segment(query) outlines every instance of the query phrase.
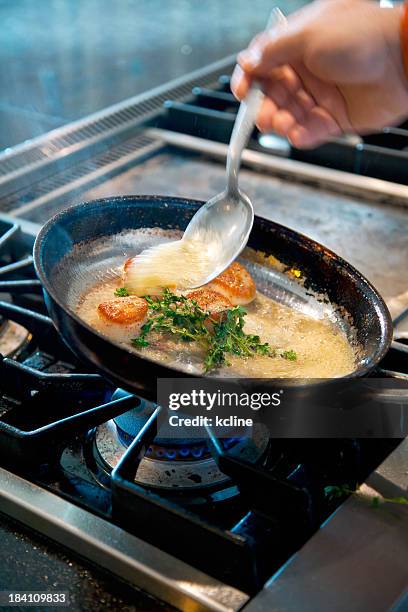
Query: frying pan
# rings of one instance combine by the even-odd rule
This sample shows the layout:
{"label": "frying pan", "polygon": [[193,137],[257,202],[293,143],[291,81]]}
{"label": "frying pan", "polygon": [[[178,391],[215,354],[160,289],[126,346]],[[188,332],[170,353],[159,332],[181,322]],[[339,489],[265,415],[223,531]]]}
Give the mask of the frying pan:
{"label": "frying pan", "polygon": [[[57,214],[44,225],[35,241],[34,256],[36,270],[43,287],[46,304],[52,319],[68,346],[81,358],[96,368],[115,384],[132,392],[143,393],[147,397],[154,397],[158,377],[189,377],[192,373],[144,357],[112,342],[80,319],[76,313],[76,306],[81,295],[99,280],[105,278],[127,258],[144,248],[143,240],[152,240],[147,231],[140,240],[133,231],[142,228],[160,228],[164,230],[184,230],[192,216],[203,203],[195,200],[157,196],[129,196],[94,200],[74,206]],[[286,227],[256,216],[248,247],[273,255],[289,269],[296,268],[302,272],[302,283],[267,265],[248,264],[258,288],[281,302],[317,316],[329,316],[335,325],[345,333],[356,350],[355,370],[348,376],[357,377],[365,375],[375,367],[388,350],[392,336],[392,327],[389,313],[381,297],[372,285],[352,266],[335,254],[316,242]]]}

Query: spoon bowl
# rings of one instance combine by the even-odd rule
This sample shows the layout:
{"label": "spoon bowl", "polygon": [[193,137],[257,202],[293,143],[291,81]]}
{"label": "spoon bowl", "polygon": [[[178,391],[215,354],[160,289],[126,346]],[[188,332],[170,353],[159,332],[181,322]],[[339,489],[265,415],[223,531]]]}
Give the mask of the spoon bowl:
{"label": "spoon bowl", "polygon": [[206,275],[196,279],[195,288],[211,281],[230,265],[236,258],[247,243],[254,222],[254,210],[250,198],[242,191],[232,194],[225,190],[208,201],[194,216],[186,229],[182,239],[194,242],[201,245],[205,245],[211,256],[211,269],[203,273]]}

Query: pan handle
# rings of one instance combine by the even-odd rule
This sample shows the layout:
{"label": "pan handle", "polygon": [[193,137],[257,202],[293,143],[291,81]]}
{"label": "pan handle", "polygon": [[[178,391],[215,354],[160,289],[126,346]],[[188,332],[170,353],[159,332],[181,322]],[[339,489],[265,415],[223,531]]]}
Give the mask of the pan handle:
{"label": "pan handle", "polygon": [[[370,377],[378,376],[383,379],[394,379],[396,383],[395,389],[390,384],[390,388],[377,390],[373,398],[385,404],[399,404],[404,405],[408,404],[408,333],[394,330],[394,334],[389,351],[374,371]],[[399,321],[408,316],[408,308],[393,320],[394,325]],[[406,386],[400,383],[406,381]],[[401,368],[403,372],[399,371]],[[398,385],[397,381],[400,381]]]}
{"label": "pan handle", "polygon": [[389,405],[395,405],[408,406],[408,378],[407,381],[407,389],[387,389],[373,392],[373,398],[378,402]]}

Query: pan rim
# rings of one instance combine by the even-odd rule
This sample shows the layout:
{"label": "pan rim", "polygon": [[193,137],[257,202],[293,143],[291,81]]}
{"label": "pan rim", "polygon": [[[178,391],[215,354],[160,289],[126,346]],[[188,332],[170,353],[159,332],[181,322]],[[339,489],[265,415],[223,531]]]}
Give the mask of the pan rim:
{"label": "pan rim", "polygon": [[[166,195],[138,195],[129,195],[98,198],[78,203],[56,213],[43,225],[36,237],[33,249],[34,268],[43,288],[60,308],[79,325],[106,342],[122,350],[126,350],[93,328],[79,317],[72,309],[64,305],[56,293],[43,267],[42,246],[46,237],[55,225],[65,218],[71,216],[73,212],[97,204],[120,202],[139,204],[143,201],[168,202],[169,200],[184,205],[202,206],[205,202],[197,199]],[[287,234],[291,232],[292,236],[310,247],[317,247],[329,256],[333,256],[341,265],[342,269],[350,276],[354,278],[371,293],[376,302],[374,305],[382,331],[377,348],[371,359],[369,364],[358,365],[350,374],[333,378],[324,379],[323,383],[361,377],[373,371],[389,350],[393,335],[393,328],[391,316],[387,306],[383,298],[374,286],[360,271],[329,248],[296,230],[256,214],[254,222],[267,222]],[[205,378],[205,375],[197,376],[171,367],[177,376]],[[149,362],[154,366],[164,366],[151,358],[138,355],[140,359]],[[294,378],[289,381],[304,380]],[[129,350],[129,354],[136,354]]]}

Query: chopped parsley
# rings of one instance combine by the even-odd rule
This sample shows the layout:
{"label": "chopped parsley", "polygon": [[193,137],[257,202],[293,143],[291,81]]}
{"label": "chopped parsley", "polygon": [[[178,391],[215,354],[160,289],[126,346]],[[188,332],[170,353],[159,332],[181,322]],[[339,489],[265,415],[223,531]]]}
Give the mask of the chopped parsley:
{"label": "chopped parsley", "polygon": [[240,306],[236,306],[226,311],[225,317],[220,321],[215,320],[193,300],[174,294],[166,288],[161,299],[154,299],[149,296],[145,296],[149,309],[149,316],[147,321],[141,328],[140,335],[130,341],[135,348],[142,348],[149,345],[148,337],[152,332],[167,333],[179,338],[185,342],[198,342],[205,351],[204,366],[205,373],[228,364],[227,355],[235,355],[243,357],[250,357],[258,354],[273,357],[281,357],[292,361],[296,359],[296,351],[278,351],[274,349],[267,343],[262,343],[259,336],[245,333],[243,329],[246,310]]}

